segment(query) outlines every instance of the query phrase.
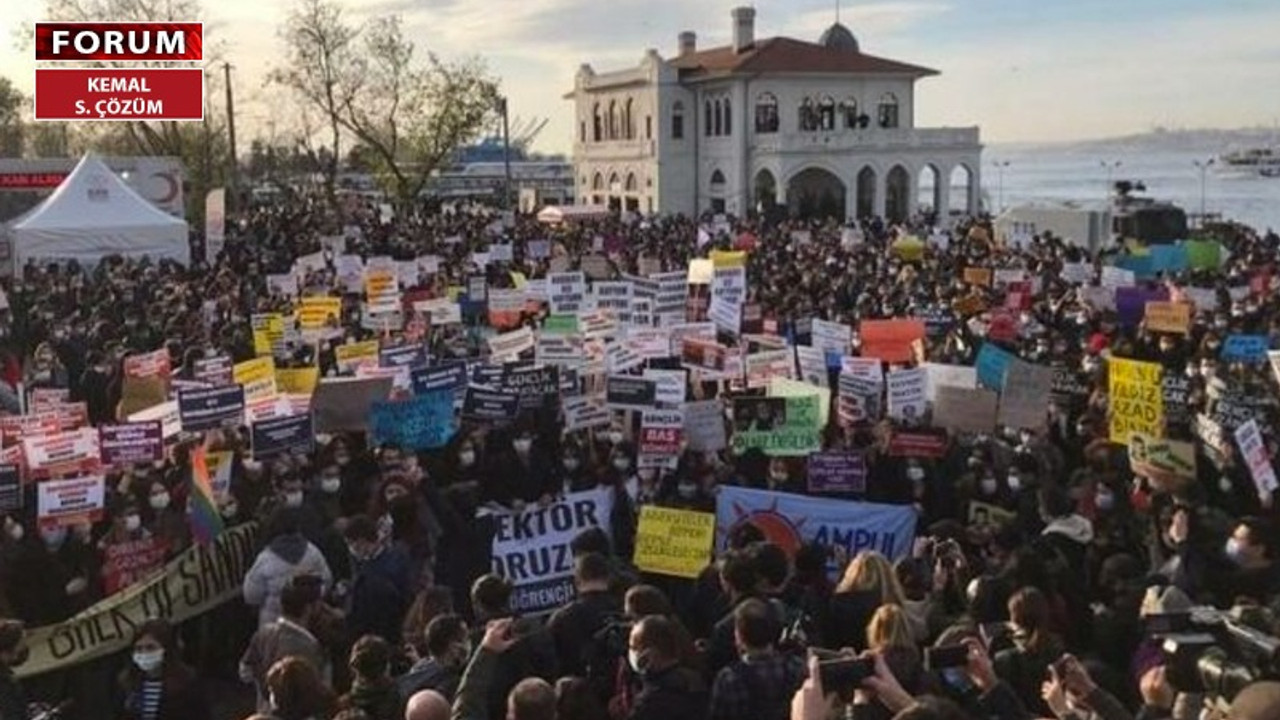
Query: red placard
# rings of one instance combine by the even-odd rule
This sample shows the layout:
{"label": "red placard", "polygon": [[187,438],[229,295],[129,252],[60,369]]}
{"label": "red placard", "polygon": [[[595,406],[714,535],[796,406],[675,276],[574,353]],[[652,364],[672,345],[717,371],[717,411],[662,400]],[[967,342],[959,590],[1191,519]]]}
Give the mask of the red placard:
{"label": "red placard", "polygon": [[97,121],[181,120],[198,121],[203,119],[203,71],[198,68],[56,69],[39,67],[36,71],[35,100],[35,120],[90,120]]}
{"label": "red placard", "polygon": [[890,437],[888,454],[892,457],[923,458],[937,459],[946,456],[948,438],[945,432],[940,433],[928,431],[909,431],[895,430]]}
{"label": "red placard", "polygon": [[0,173],[0,189],[13,190],[34,190],[56,188],[65,180],[68,174],[59,172],[47,173],[17,172],[13,173]]}
{"label": "red placard", "polygon": [[123,543],[105,545],[103,553],[104,559],[102,571],[105,593],[110,595],[125,589],[139,581],[144,579],[163,565],[168,549],[167,543],[163,539],[152,537]]}
{"label": "red placard", "polygon": [[198,61],[203,59],[202,22],[102,22],[82,23],[60,22],[38,22],[35,27],[35,59],[41,61],[78,61],[89,60],[112,61]]}

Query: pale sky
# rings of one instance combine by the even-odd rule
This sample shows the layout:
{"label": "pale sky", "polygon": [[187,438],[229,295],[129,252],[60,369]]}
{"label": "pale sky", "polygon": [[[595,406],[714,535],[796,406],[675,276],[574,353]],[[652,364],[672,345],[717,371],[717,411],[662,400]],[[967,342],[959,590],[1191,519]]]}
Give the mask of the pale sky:
{"label": "pale sky", "polygon": [[[1059,141],[1123,135],[1162,126],[1177,128],[1272,126],[1280,122],[1280,58],[1280,1],[1258,0],[845,0],[840,19],[854,31],[864,52],[936,68],[943,74],[916,85],[918,126],[981,126],[983,142]],[[399,12],[420,51],[433,50],[447,59],[473,53],[484,57],[509,96],[512,116],[550,118],[534,148],[550,152],[566,152],[572,141],[572,107],[560,97],[572,87],[574,71],[585,61],[600,71],[634,65],[650,46],[669,58],[680,30],[696,30],[701,48],[726,43],[730,34],[731,0],[343,0],[354,19]],[[280,124],[288,124],[291,113],[262,88],[262,77],[283,53],[276,32],[290,6],[289,0],[205,0],[206,42],[222,42],[235,69],[239,136],[246,139],[265,128],[273,113]],[[756,37],[782,35],[814,41],[836,16],[829,0],[758,0]],[[0,71],[29,92],[33,79],[32,51],[18,51],[11,40],[18,26],[37,20],[39,2],[0,0]]]}

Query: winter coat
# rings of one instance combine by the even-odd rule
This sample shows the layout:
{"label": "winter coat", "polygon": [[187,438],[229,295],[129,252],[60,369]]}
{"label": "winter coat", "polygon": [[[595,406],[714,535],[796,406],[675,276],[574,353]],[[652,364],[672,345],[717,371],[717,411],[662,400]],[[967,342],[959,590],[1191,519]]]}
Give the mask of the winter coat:
{"label": "winter coat", "polygon": [[280,618],[280,594],[287,583],[295,576],[306,575],[319,577],[326,588],[332,583],[332,574],[321,552],[301,535],[285,535],[275,539],[258,555],[244,580],[243,593],[246,604],[259,607],[259,627],[264,628]]}

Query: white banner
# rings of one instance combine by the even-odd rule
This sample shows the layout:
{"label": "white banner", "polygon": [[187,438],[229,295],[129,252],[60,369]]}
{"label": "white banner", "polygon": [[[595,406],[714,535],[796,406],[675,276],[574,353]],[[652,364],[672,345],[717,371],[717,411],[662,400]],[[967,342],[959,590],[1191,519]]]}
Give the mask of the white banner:
{"label": "white banner", "polygon": [[573,556],[569,543],[582,532],[597,527],[609,531],[614,489],[604,488],[571,494],[545,507],[532,505],[520,512],[503,512],[495,515],[497,526],[492,545],[492,565],[494,572],[508,580],[514,588],[510,608],[518,614],[534,614],[550,611],[565,605],[574,598],[573,571]]}
{"label": "white banner", "polygon": [[1235,432],[1235,439],[1246,462],[1260,495],[1274,493],[1278,486],[1277,478],[1260,431],[1255,420],[1251,419],[1246,423],[1240,425]]}
{"label": "white banner", "polygon": [[927,374],[922,367],[891,372],[888,377],[888,411],[891,419],[921,422],[925,413]]}
{"label": "white banner", "polygon": [[87,521],[99,519],[105,506],[105,480],[102,475],[59,480],[45,480],[37,484],[38,518],[41,525],[72,525]]}
{"label": "white banner", "polygon": [[527,326],[514,331],[502,334],[488,339],[490,352],[494,360],[505,359],[515,360],[521,352],[534,348],[535,340],[531,329]]}

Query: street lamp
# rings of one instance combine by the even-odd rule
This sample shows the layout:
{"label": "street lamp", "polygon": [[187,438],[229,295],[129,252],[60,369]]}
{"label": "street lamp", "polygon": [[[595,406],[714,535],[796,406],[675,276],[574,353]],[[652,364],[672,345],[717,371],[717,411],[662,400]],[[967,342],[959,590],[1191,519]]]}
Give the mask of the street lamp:
{"label": "street lamp", "polygon": [[1211,158],[1204,161],[1197,160],[1193,161],[1193,165],[1198,169],[1200,176],[1200,217],[1201,227],[1204,226],[1206,214],[1206,176],[1208,171],[1215,163],[1215,159]]}
{"label": "street lamp", "polygon": [[501,114],[502,120],[504,150],[503,154],[505,179],[504,194],[502,209],[507,210],[511,209],[512,189],[512,179],[509,134],[508,102],[506,96],[497,96],[496,101],[496,110]]}
{"label": "street lamp", "polygon": [[1109,198],[1112,186],[1113,174],[1115,170],[1122,166],[1122,162],[1118,160],[1110,162],[1101,161],[1100,164],[1107,172],[1107,194]]}
{"label": "street lamp", "polygon": [[998,180],[998,195],[997,212],[1003,211],[1004,207],[1003,196],[1003,184],[1004,170],[1011,165],[1010,161],[995,161],[993,164],[997,170]]}

